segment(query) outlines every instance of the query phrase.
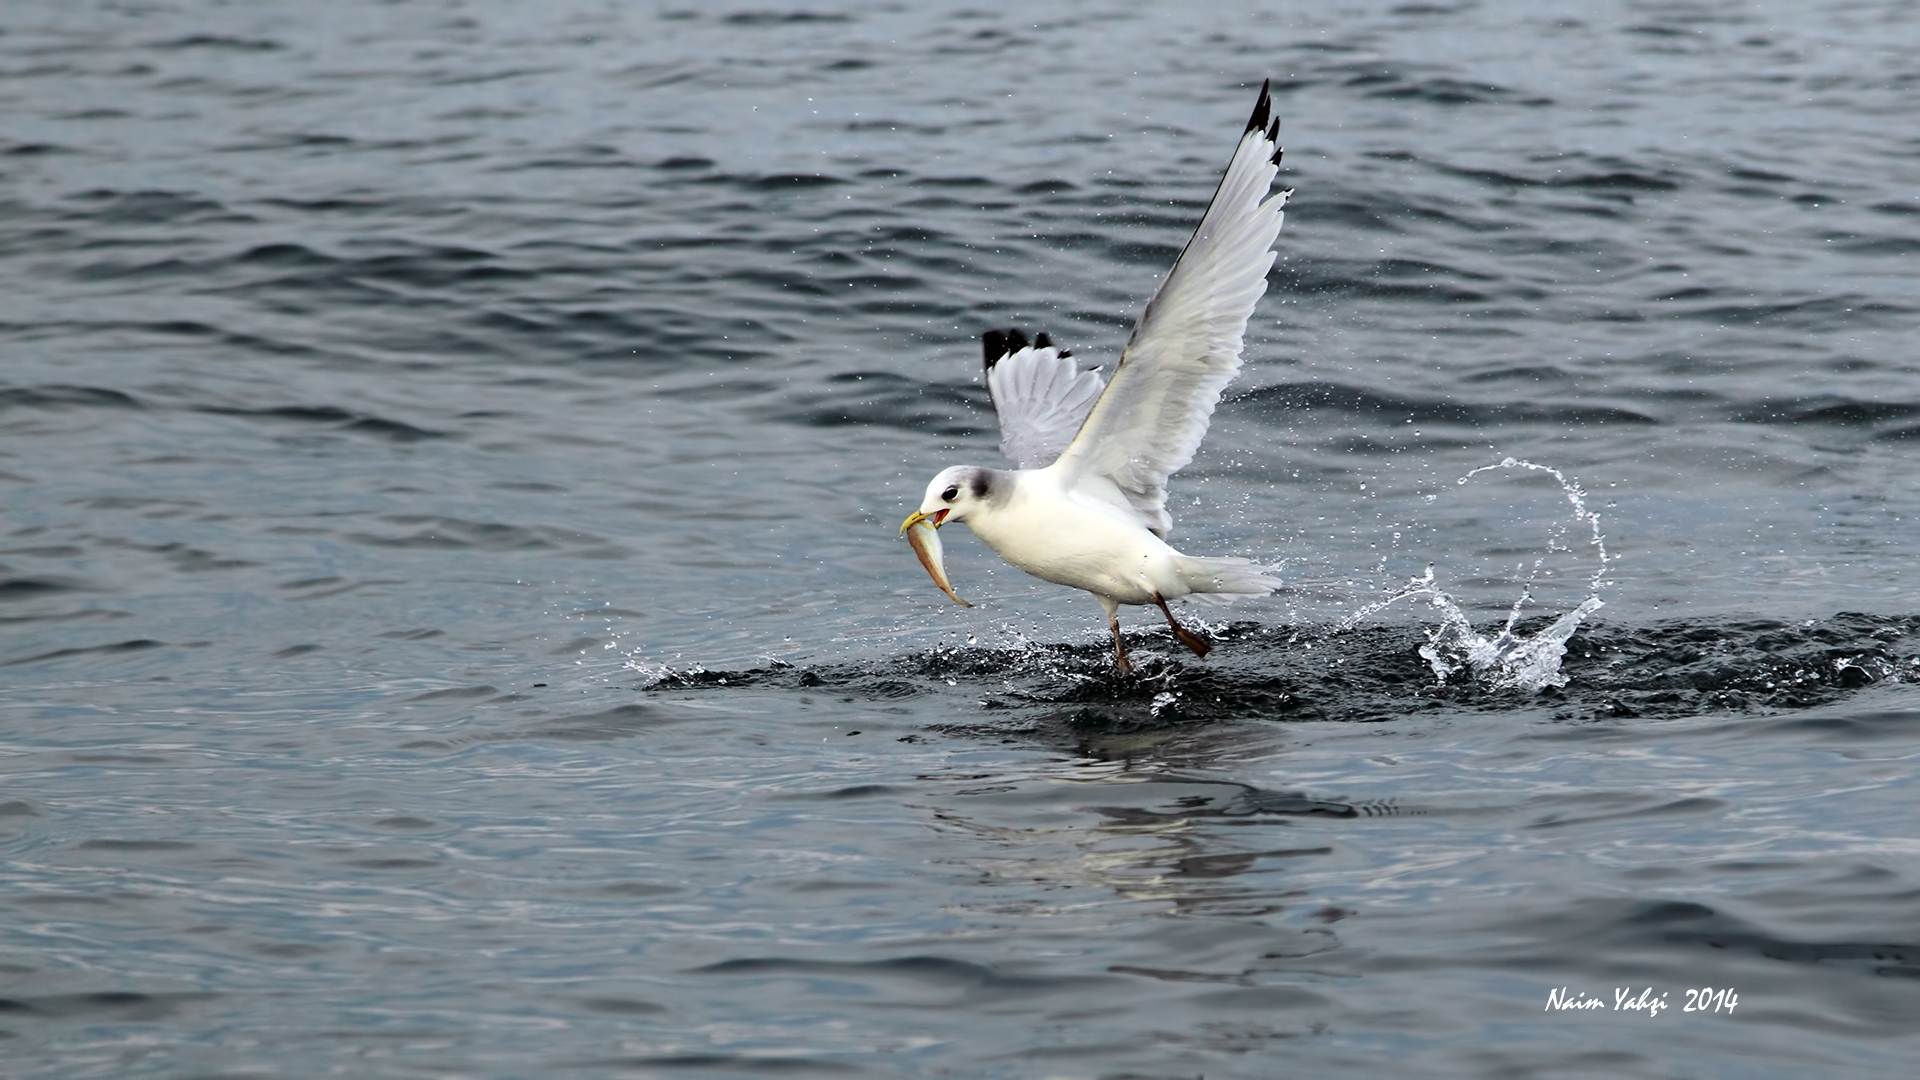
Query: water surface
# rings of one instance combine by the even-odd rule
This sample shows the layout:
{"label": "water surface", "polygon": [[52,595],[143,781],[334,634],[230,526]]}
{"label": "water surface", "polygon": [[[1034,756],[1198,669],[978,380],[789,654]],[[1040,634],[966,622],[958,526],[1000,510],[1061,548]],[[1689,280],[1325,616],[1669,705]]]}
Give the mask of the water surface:
{"label": "water surface", "polygon": [[[1909,4],[1381,4],[1209,11],[1043,1],[1018,8],[467,3],[39,5],[0,15],[0,914],[0,1050],[17,1076],[894,1076],[1065,1077],[1902,1075],[1916,1052],[1920,567],[1917,558],[1920,26]],[[1109,361],[1203,208],[1262,78],[1274,78],[1294,199],[1240,377],[1173,498],[1181,548],[1279,563],[1294,588],[1274,600],[1194,613],[1224,640],[1205,662],[1186,657],[1145,614],[1128,621],[1142,676],[1113,679],[1097,604],[1014,573],[962,533],[946,545],[964,612],[937,593],[892,531],[945,464],[999,464],[976,340],[987,327],[1043,329],[1090,362]],[[1494,465],[1508,456],[1561,469],[1599,518],[1610,557],[1598,612],[1566,643],[1565,686],[1529,693],[1436,672],[1418,653],[1441,614],[1421,596],[1338,626],[1424,572],[1490,635],[1529,586],[1518,629],[1533,634],[1591,593],[1597,552],[1550,475]],[[1736,990],[1734,1011],[1682,1012],[1698,987]],[[1613,1009],[1649,987],[1666,1011]],[[1555,991],[1607,1007],[1549,1012]]]}

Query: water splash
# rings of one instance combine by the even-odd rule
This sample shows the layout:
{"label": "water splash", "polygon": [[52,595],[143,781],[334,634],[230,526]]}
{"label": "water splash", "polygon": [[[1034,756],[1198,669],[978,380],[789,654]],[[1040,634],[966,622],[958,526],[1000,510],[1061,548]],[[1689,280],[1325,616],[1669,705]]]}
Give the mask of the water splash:
{"label": "water splash", "polygon": [[[1441,614],[1439,625],[1425,631],[1428,641],[1418,649],[1441,685],[1464,670],[1493,689],[1517,689],[1530,693],[1567,684],[1569,678],[1559,670],[1567,641],[1589,615],[1605,605],[1598,595],[1614,559],[1608,555],[1598,513],[1587,508],[1584,489],[1557,469],[1506,456],[1500,463],[1475,468],[1456,482],[1461,485],[1488,471],[1521,469],[1548,474],[1557,481],[1573,510],[1572,523],[1587,526],[1598,565],[1589,582],[1589,594],[1580,604],[1530,636],[1516,629],[1523,612],[1533,598],[1533,581],[1526,581],[1501,630],[1490,638],[1478,633],[1461,607],[1437,583],[1434,563],[1388,598],[1361,607],[1337,625],[1340,630],[1350,629],[1366,618],[1404,600],[1422,597]],[[1574,551],[1567,539],[1568,523],[1550,526],[1547,553],[1534,562],[1534,570],[1541,570],[1548,554]]]}
{"label": "water splash", "polygon": [[[1584,489],[1557,469],[1508,456],[1498,463],[1475,468],[1457,480],[1456,485],[1463,486],[1480,474],[1496,470],[1522,469],[1547,474],[1555,479],[1573,510],[1572,520],[1587,526],[1590,531],[1589,545],[1595,549],[1597,566],[1589,585],[1590,592],[1596,595],[1603,586],[1612,561],[1607,550],[1599,516],[1586,506]],[[1566,525],[1562,522],[1549,527],[1548,553],[1573,551],[1566,539]],[[1540,567],[1542,560],[1536,560],[1535,567]]]}

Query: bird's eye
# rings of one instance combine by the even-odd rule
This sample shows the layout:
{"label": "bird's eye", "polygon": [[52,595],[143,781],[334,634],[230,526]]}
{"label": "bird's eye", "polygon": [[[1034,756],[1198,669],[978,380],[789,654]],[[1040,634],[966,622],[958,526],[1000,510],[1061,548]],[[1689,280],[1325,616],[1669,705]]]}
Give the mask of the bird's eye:
{"label": "bird's eye", "polygon": [[958,490],[958,485],[948,487],[942,494],[941,497],[943,501],[951,503],[957,498]]}

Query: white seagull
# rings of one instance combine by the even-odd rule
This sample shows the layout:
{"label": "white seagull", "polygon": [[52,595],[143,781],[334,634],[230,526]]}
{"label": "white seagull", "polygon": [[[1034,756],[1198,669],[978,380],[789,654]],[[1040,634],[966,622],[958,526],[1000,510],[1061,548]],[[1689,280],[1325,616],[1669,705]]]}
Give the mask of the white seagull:
{"label": "white seagull", "polygon": [[1282,156],[1268,85],[1263,84],[1258,102],[1213,199],[1179,258],[1139,317],[1109,384],[1095,371],[1083,371],[1042,332],[1032,345],[1019,330],[985,333],[986,380],[1001,426],[1000,450],[1019,467],[1014,471],[967,466],[949,467],[932,479],[920,508],[901,525],[938,587],[966,607],[946,578],[937,529],[948,522],[964,522],[1007,562],[1040,579],[1089,591],[1107,613],[1119,672],[1131,671],[1116,616],[1119,605],[1159,605],[1177,639],[1201,657],[1210,643],[1177,622],[1166,601],[1191,594],[1269,595],[1280,584],[1246,559],[1189,557],[1168,546],[1167,479],[1193,459],[1220,395],[1240,367],[1245,327],[1266,287],[1289,190],[1269,193]]}

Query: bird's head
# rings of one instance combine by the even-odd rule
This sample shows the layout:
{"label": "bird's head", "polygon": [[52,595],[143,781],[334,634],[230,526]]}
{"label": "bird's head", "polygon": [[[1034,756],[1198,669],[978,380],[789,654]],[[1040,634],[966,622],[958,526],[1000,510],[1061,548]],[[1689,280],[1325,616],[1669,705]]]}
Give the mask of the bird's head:
{"label": "bird's head", "polygon": [[964,521],[983,506],[993,493],[993,470],[967,466],[955,466],[942,471],[929,484],[919,510],[902,525],[902,532],[923,520],[937,528],[947,523]]}

